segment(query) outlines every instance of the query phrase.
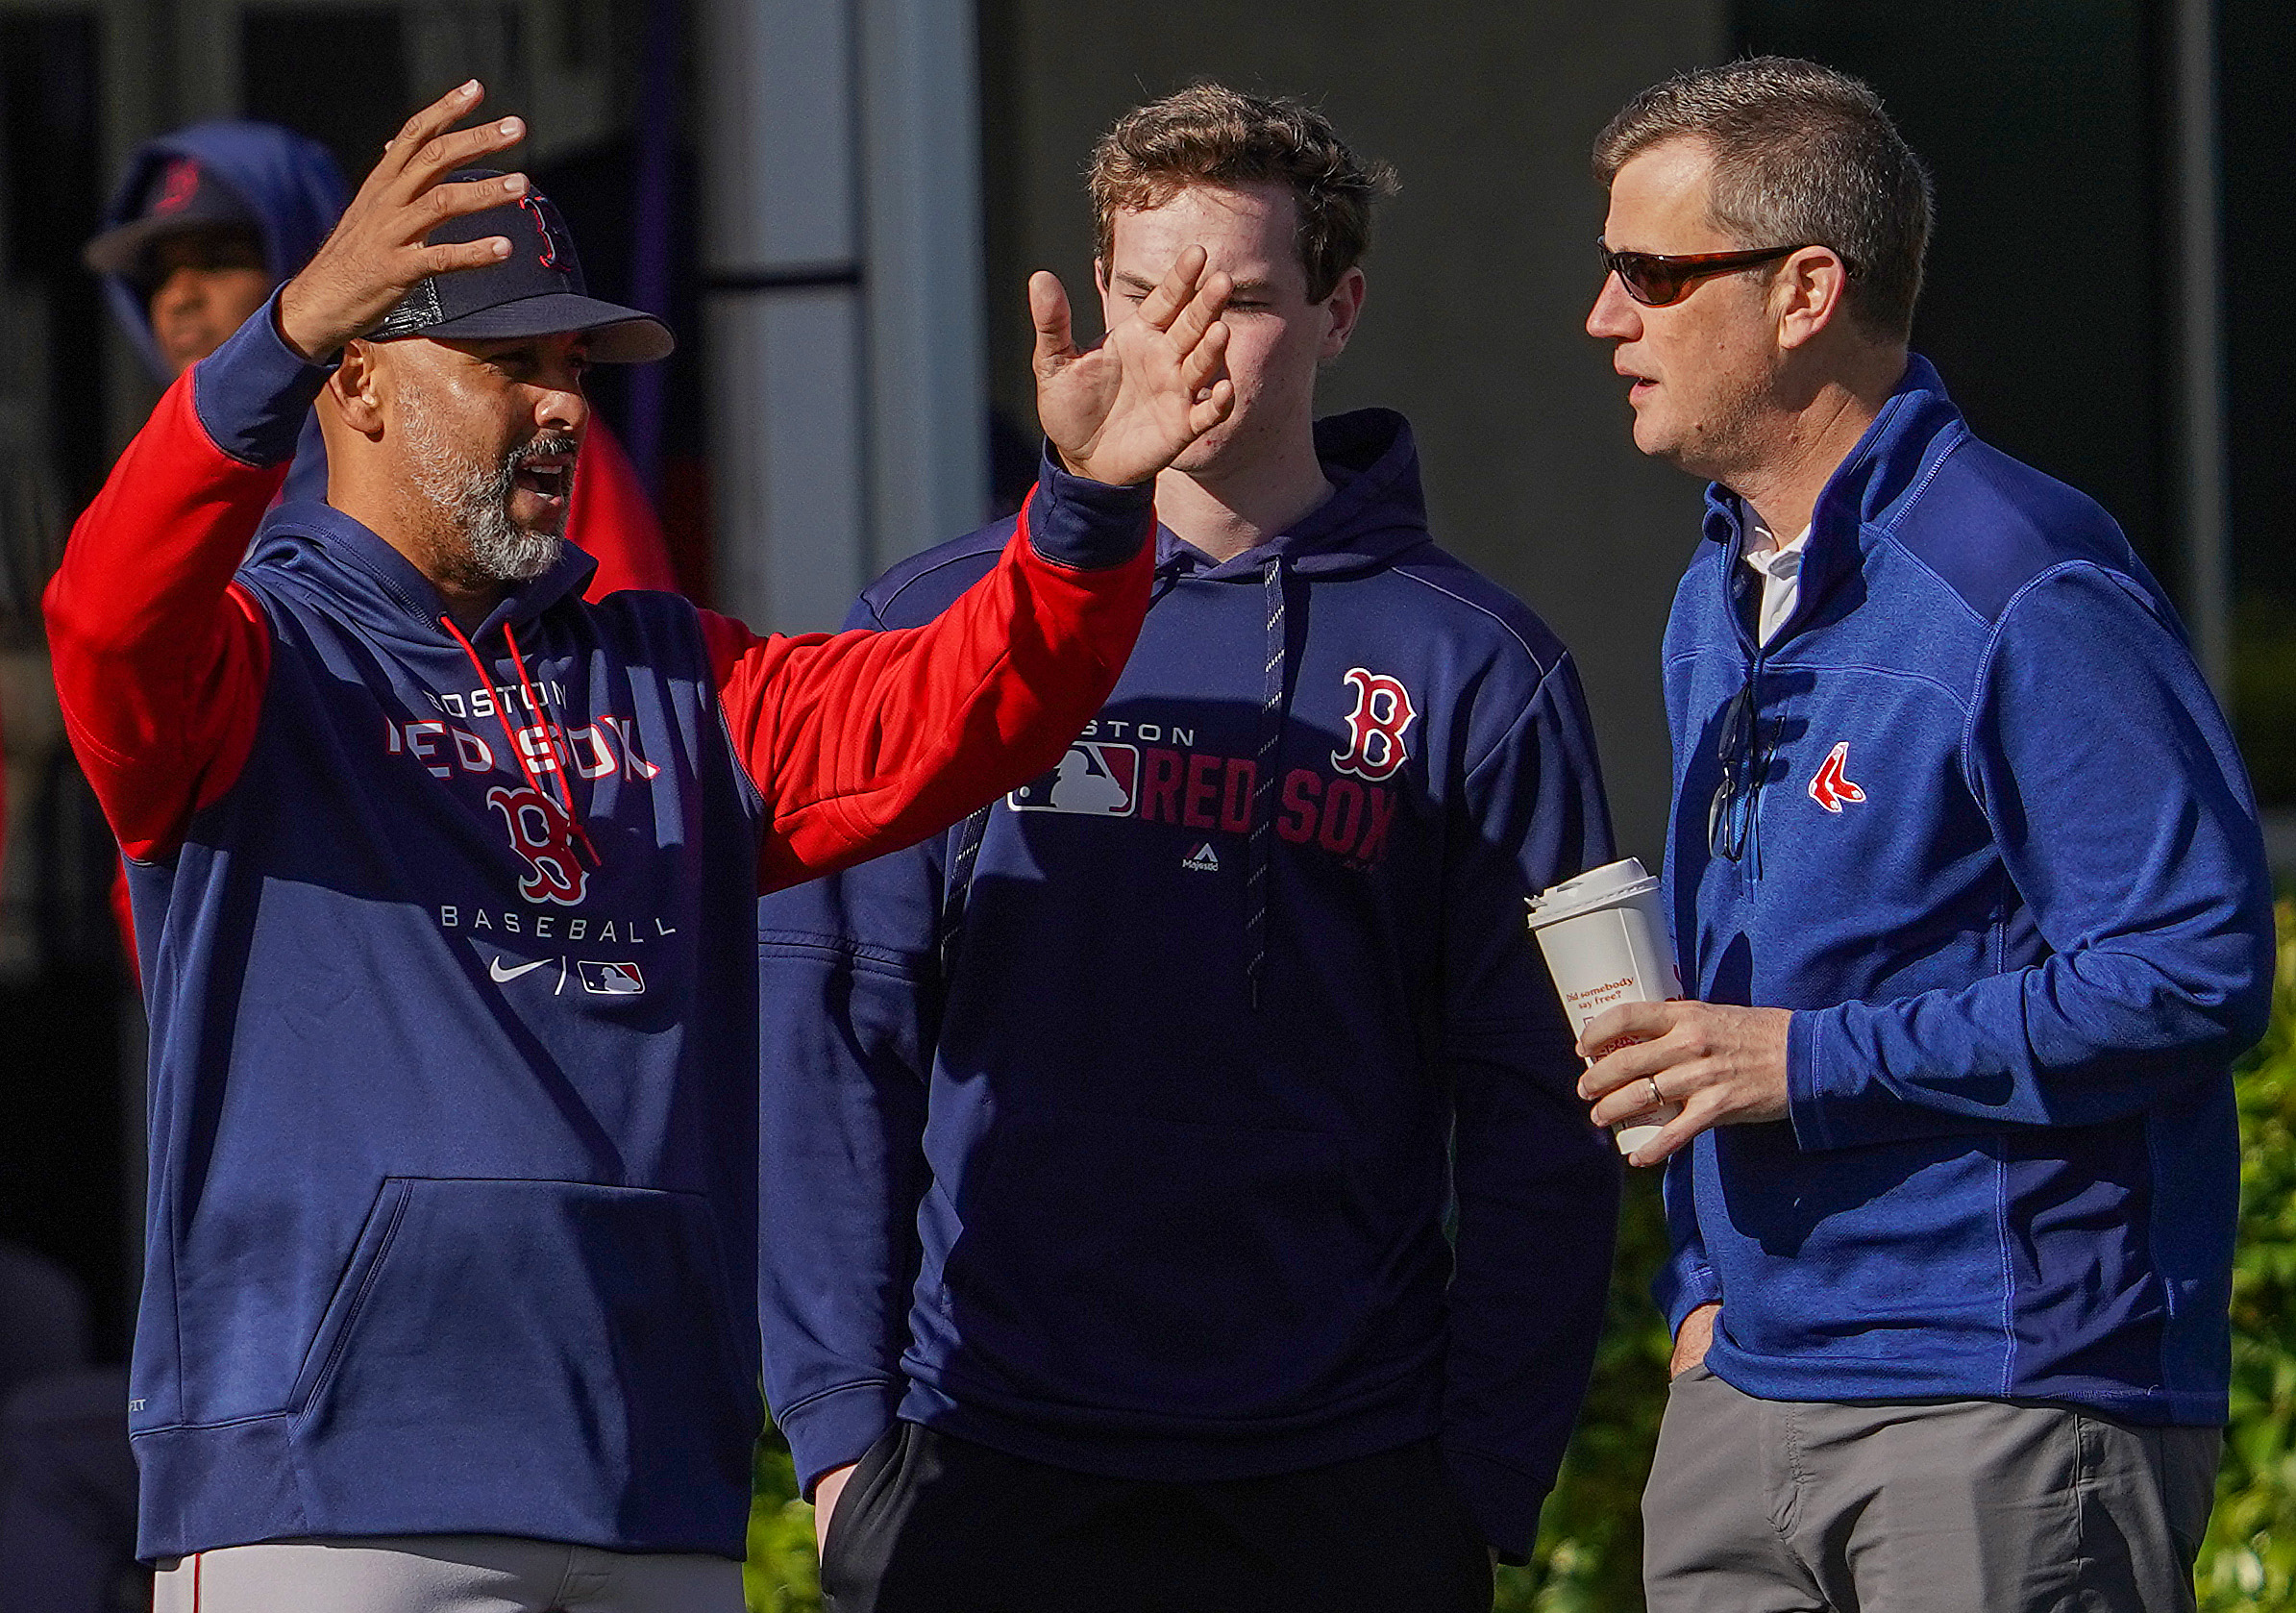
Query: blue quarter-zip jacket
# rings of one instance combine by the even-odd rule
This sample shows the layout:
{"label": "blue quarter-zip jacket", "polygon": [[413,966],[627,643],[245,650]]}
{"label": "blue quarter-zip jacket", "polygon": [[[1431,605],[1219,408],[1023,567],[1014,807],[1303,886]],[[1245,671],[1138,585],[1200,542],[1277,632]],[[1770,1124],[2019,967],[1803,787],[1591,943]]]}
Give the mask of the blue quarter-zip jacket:
{"label": "blue quarter-zip jacket", "polygon": [[[1664,653],[1676,783],[1668,875],[1683,980],[1702,1000],[1790,1007],[1790,1121],[1718,1129],[1672,1160],[1666,1180],[1675,1252],[1656,1289],[1673,1321],[1707,1300],[1723,1306],[1709,1366],[1747,1394],[1779,1400],[2032,1399],[2080,1405],[2138,1423],[2208,1424],[2225,1419],[2238,1138],[2228,1066],[2264,1026],[2272,957],[2269,889],[2253,803],[2238,756],[2163,594],[2095,503],[1975,439],[1927,361],[1917,359],[1817,502],[1795,611],[1765,650],[1753,643],[1742,505],[1718,487],[1672,611]],[[1758,782],[1745,855],[1731,862],[1708,850],[1729,706],[1751,683]]]}
{"label": "blue quarter-zip jacket", "polygon": [[[1160,533],[1157,598],[1118,689],[1058,769],[997,805],[976,839],[964,830],[763,903],[760,919],[764,1039],[763,1311],[768,1393],[806,1482],[859,1456],[897,1415],[1045,1463],[1099,1474],[1187,1482],[1296,1471],[1438,1435],[1453,1479],[1488,1541],[1511,1556],[1526,1551],[1582,1395],[1601,1317],[1616,1218],[1617,1158],[1572,1093],[1580,1064],[1525,927],[1524,896],[1613,856],[1592,739],[1570,658],[1525,608],[1431,543],[1411,435],[1399,416],[1373,409],[1322,422],[1318,443],[1336,494],[1285,536],[1222,564]],[[864,594],[853,622],[891,628],[932,618],[1005,541],[1009,521],[904,562]]]}

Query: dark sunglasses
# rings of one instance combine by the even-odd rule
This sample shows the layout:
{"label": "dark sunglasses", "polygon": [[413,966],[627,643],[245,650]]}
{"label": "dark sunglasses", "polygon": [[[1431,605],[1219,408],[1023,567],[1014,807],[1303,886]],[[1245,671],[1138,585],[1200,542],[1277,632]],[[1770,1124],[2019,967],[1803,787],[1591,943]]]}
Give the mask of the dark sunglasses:
{"label": "dark sunglasses", "polygon": [[1598,238],[1597,244],[1607,272],[1617,275],[1629,296],[1642,305],[1653,307],[1669,306],[1682,300],[1696,283],[1708,277],[1772,262],[1804,249],[1801,244],[1731,252],[1674,256],[1609,250]]}
{"label": "dark sunglasses", "polygon": [[1728,705],[1717,738],[1716,755],[1720,776],[1709,808],[1709,850],[1713,856],[1735,862],[1742,857],[1750,835],[1756,795],[1769,759],[1761,744],[1758,698],[1752,675]]}

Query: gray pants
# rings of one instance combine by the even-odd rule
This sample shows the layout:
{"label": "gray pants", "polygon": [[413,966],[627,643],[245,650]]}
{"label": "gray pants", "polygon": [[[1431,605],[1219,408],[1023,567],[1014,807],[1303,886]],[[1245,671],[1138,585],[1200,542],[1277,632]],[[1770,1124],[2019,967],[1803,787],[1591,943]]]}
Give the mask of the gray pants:
{"label": "gray pants", "polygon": [[2223,1434],[2215,1427],[2144,1427],[2065,1408],[1981,1401],[1881,1404],[1762,1401],[1746,1396],[1698,1365],[1672,1381],[1644,1504],[1644,1577],[1650,1613],[2172,1613],[2194,1608],[2192,1567],[2210,1509]]}
{"label": "gray pants", "polygon": [[268,1543],[220,1549],[161,1564],[155,1586],[154,1613],[744,1613],[741,1565],[729,1559],[700,1554],[632,1554],[500,1536],[450,1535]]}

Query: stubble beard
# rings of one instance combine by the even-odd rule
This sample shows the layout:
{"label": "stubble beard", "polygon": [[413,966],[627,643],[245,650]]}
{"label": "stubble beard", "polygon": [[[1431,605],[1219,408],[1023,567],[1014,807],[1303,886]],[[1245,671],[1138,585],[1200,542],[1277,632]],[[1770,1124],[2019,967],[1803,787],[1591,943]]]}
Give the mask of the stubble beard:
{"label": "stubble beard", "polygon": [[1761,471],[1773,450],[1765,429],[1766,381],[1739,381],[1717,388],[1705,400],[1696,419],[1671,421],[1672,431],[1646,451],[1652,456],[1697,479],[1733,486],[1748,473]]}
{"label": "stubble beard", "polygon": [[415,393],[401,396],[400,422],[407,438],[409,482],[446,581],[468,590],[532,580],[555,565],[563,552],[563,513],[553,528],[534,530],[520,526],[509,511],[518,468],[533,459],[547,455],[574,455],[580,440],[565,434],[540,434],[490,466],[476,459],[447,433]]}

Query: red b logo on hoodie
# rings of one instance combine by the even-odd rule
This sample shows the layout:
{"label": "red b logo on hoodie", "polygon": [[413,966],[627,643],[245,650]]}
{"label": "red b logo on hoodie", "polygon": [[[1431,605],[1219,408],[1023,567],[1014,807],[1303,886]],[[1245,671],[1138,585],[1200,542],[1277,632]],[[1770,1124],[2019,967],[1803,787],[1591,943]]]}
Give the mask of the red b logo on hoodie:
{"label": "red b logo on hoodie", "polygon": [[1347,715],[1348,749],[1331,754],[1333,768],[1367,782],[1377,782],[1387,781],[1406,759],[1405,734],[1418,714],[1405,687],[1397,678],[1358,667],[1347,670],[1343,679],[1355,692],[1353,710]]}
{"label": "red b logo on hoodie", "polygon": [[520,893],[530,901],[545,901],[563,906],[578,906],[586,892],[587,873],[575,853],[572,823],[561,805],[530,786],[496,786],[488,791],[486,804],[504,814],[513,848],[529,865],[530,874],[520,881]]}

